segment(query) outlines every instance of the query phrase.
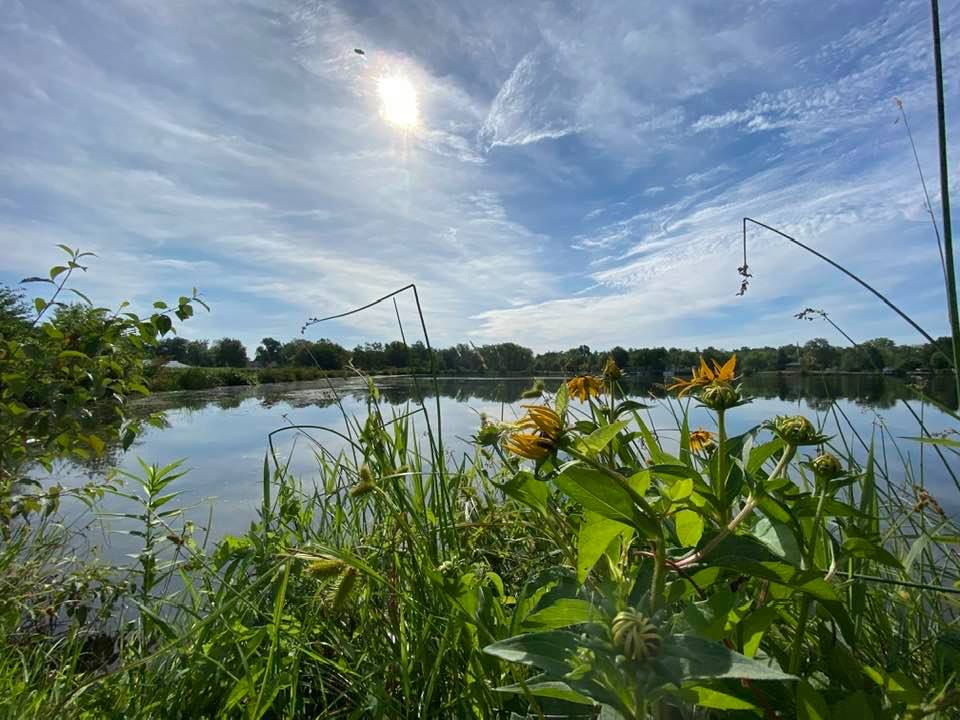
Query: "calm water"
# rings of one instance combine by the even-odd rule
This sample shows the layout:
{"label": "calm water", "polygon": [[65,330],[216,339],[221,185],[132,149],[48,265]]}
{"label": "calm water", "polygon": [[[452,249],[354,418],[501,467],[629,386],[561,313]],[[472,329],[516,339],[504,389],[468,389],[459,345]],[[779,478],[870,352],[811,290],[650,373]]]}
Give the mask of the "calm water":
{"label": "calm water", "polygon": [[[106,464],[135,470],[138,458],[161,465],[182,458],[190,472],[177,482],[182,504],[197,504],[189,515],[204,527],[212,507],[211,537],[244,531],[256,516],[268,432],[292,424],[320,425],[344,431],[344,420],[325,381],[159,394],[137,405],[140,412],[163,411],[167,425],[162,429],[151,428],[125,453],[114,452]],[[920,413],[930,433],[957,427],[950,417],[928,405],[922,408],[899,379],[870,376],[812,377],[765,375],[747,378],[743,386],[754,401],[729,413],[730,433],[746,430],[774,415],[802,413],[824,424],[829,435],[838,431],[833,405],[847,436],[851,437],[848,421],[868,443],[871,436],[884,437],[890,465],[903,478],[903,464],[898,462],[890,439],[918,436],[918,426],[904,402]],[[477,429],[481,412],[493,418],[514,419],[520,412],[520,393],[530,385],[529,379],[456,379],[440,380],[442,423],[445,445],[452,455],[472,452],[465,440]],[[922,453],[925,486],[952,513],[960,512],[960,497],[953,482],[929,446]],[[290,470],[307,483],[316,475],[316,461],[309,443],[291,433],[280,434],[275,441],[280,454],[291,457]],[[633,383],[630,394],[650,404],[649,421],[660,430],[667,444],[677,441],[672,412],[663,398],[652,398],[650,384]],[[400,413],[418,408],[416,389],[409,378],[379,378],[382,405]],[[362,383],[338,381],[335,385],[347,415],[366,416],[367,389]],[[64,465],[55,470],[64,485],[77,484],[87,475],[105,472],[106,467],[80,468]],[[922,450],[916,442],[900,441],[900,450],[911,465],[914,478],[919,478]],[[334,434],[311,431],[334,454],[346,444]],[[691,426],[714,426],[706,410],[691,408]],[[127,550],[128,541],[112,537],[110,556]],[[431,381],[420,380],[419,387],[429,396],[428,411],[434,416]],[[414,418],[414,427],[427,448],[423,418]],[[106,520],[105,539],[122,526],[115,521]],[[123,511],[122,501],[108,499],[106,510]],[[551,391],[561,382],[557,380],[546,382]],[[953,402],[944,388],[943,401]],[[960,463],[950,456],[959,475]]]}

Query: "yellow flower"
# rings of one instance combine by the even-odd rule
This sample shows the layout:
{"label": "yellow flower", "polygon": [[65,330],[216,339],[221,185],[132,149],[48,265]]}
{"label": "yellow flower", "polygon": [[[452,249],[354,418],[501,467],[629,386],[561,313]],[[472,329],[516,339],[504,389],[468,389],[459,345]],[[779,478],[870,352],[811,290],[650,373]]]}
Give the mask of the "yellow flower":
{"label": "yellow flower", "polygon": [[718,382],[733,382],[736,375],[736,354],[732,354],[723,366],[713,360],[715,371],[713,379]]}
{"label": "yellow flower", "polygon": [[540,460],[546,457],[553,449],[553,441],[539,434],[533,433],[515,433],[503,444],[506,450],[522,457],[534,460]]}
{"label": "yellow flower", "polygon": [[700,428],[691,432],[689,436],[689,449],[694,452],[699,452],[711,446],[714,442],[713,432]]}
{"label": "yellow flower", "polygon": [[602,379],[596,377],[585,375],[580,375],[567,381],[567,387],[571,395],[576,398],[581,402],[586,402],[589,397],[595,397],[603,393],[604,387]]}
{"label": "yellow flower", "polygon": [[736,356],[734,353],[723,366],[714,361],[712,370],[701,355],[699,368],[693,368],[691,380],[674,377],[674,384],[668,387],[667,391],[679,390],[678,397],[682,397],[689,392],[714,382],[729,383],[735,379],[736,361]]}
{"label": "yellow flower", "polygon": [[550,438],[555,438],[559,435],[563,428],[563,419],[552,409],[543,405],[520,405],[528,411],[518,424],[522,427],[534,428]]}
{"label": "yellow flower", "polygon": [[516,424],[517,429],[532,430],[532,432],[515,432],[504,443],[504,448],[508,451],[525,458],[536,460],[540,460],[547,456],[555,447],[557,441],[563,430],[563,419],[551,408],[541,405],[522,405],[528,411]]}
{"label": "yellow flower", "polygon": [[624,374],[612,356],[608,356],[603,369],[603,375],[605,379],[611,382],[615,382],[621,379]]}

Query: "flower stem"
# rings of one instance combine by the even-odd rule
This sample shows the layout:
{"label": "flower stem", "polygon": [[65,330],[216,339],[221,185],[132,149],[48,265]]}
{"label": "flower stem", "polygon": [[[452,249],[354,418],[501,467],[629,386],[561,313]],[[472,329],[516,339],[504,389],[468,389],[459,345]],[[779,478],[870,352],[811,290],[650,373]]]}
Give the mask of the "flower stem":
{"label": "flower stem", "polygon": [[715,481],[714,492],[718,500],[721,504],[721,513],[720,518],[721,524],[726,524],[730,522],[730,506],[723,504],[726,481],[726,450],[725,446],[726,440],[725,415],[725,411],[721,409],[717,413],[718,424],[717,475]]}
{"label": "flower stem", "polygon": [[810,599],[808,595],[804,595],[801,601],[800,610],[797,627],[791,652],[788,670],[791,674],[796,674],[799,668],[804,636],[810,608]]}
{"label": "flower stem", "polygon": [[659,537],[655,543],[654,556],[654,565],[651,586],[651,596],[650,601],[651,609],[651,613],[656,613],[663,605],[665,598],[666,566],[666,560],[665,543],[663,537]]}

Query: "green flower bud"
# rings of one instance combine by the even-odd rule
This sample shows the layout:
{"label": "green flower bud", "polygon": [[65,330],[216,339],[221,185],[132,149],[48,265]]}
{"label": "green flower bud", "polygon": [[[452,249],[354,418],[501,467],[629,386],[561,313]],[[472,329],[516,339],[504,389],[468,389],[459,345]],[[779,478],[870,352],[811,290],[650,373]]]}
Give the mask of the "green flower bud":
{"label": "green flower bud", "polygon": [[484,418],[480,428],[474,436],[474,442],[480,446],[489,447],[497,445],[503,433],[503,428],[496,424],[490,423]]}
{"label": "green flower bud", "polygon": [[737,406],[742,400],[740,393],[737,389],[726,383],[712,383],[704,388],[700,395],[700,399],[703,404],[712,409],[719,412]]}
{"label": "green flower bud", "polygon": [[633,608],[628,608],[615,616],[611,627],[613,644],[630,661],[642,661],[655,656],[659,653],[662,640],[656,627],[645,615]]}
{"label": "green flower bud", "polygon": [[816,428],[806,417],[799,415],[795,416],[778,416],[770,425],[771,429],[787,443],[794,446],[815,445],[825,442],[828,438],[817,432]]}
{"label": "green flower bud", "polygon": [[843,474],[843,467],[839,460],[833,455],[829,453],[822,453],[811,461],[811,465],[816,475],[821,478],[831,480]]}

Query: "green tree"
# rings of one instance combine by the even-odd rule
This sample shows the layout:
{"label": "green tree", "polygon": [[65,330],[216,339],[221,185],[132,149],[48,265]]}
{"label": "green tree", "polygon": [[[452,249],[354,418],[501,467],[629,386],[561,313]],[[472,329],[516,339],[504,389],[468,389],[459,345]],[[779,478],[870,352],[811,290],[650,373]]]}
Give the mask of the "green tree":
{"label": "green tree", "polygon": [[271,337],[264,337],[255,352],[255,362],[259,365],[264,367],[280,365],[282,361],[282,354],[281,352],[283,344],[279,341]]}
{"label": "green tree", "polygon": [[803,347],[801,354],[801,363],[804,369],[811,370],[824,370],[836,367],[839,359],[839,353],[825,338],[816,338],[807,342]]}
{"label": "green tree", "polygon": [[174,360],[185,364],[189,364],[187,359],[189,343],[187,339],[181,337],[163,338],[157,345],[156,354],[159,358],[166,360]]}
{"label": "green tree", "polygon": [[11,339],[22,336],[29,330],[30,324],[31,309],[25,299],[23,289],[15,288],[0,284],[0,339]]}
{"label": "green tree", "polygon": [[328,370],[338,370],[343,368],[348,358],[349,354],[342,346],[328,339],[322,339],[311,346],[312,359],[312,364],[321,369]]}
{"label": "green tree", "polygon": [[186,350],[186,358],[185,363],[192,366],[201,367],[213,366],[215,363],[207,340],[195,340],[189,341]]}
{"label": "green tree", "polygon": [[239,339],[224,337],[214,343],[211,349],[214,361],[217,366],[234,367],[246,367],[249,363],[246,348]]}
{"label": "green tree", "polygon": [[629,364],[630,356],[629,352],[619,345],[610,349],[608,354],[621,369],[627,368]]}
{"label": "green tree", "polygon": [[386,345],[384,351],[384,361],[387,368],[405,368],[409,366],[409,351],[407,346],[401,341],[393,341]]}

